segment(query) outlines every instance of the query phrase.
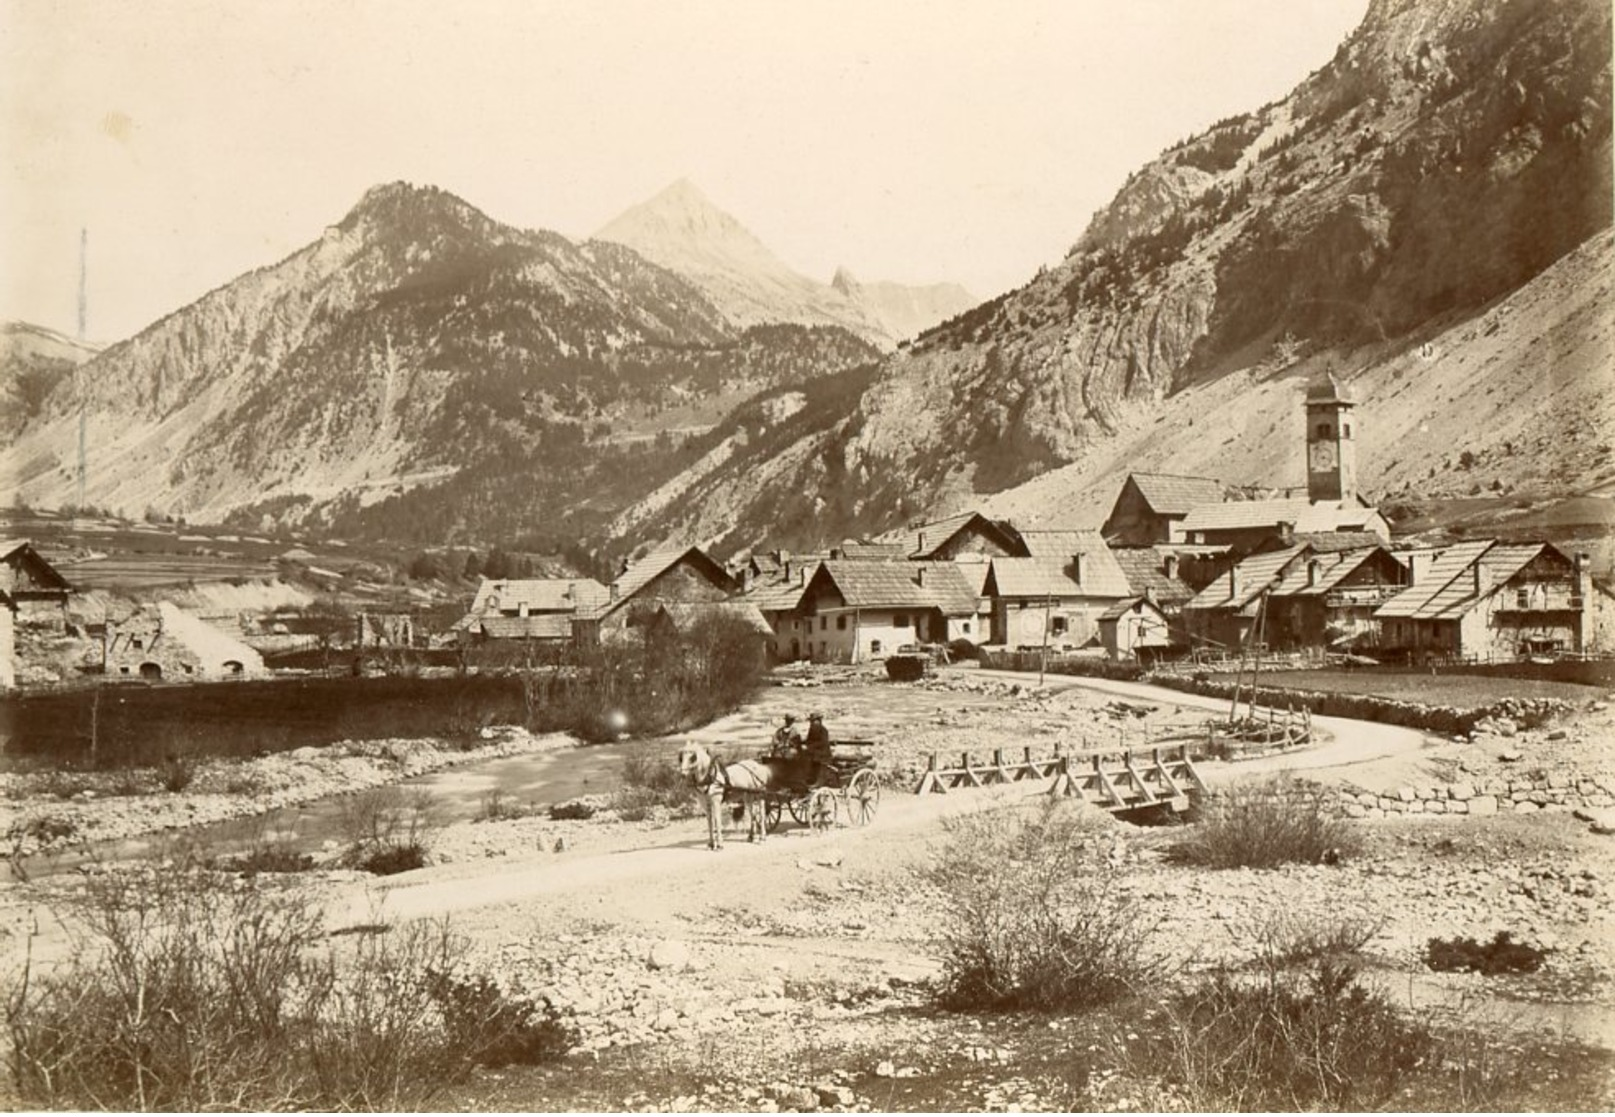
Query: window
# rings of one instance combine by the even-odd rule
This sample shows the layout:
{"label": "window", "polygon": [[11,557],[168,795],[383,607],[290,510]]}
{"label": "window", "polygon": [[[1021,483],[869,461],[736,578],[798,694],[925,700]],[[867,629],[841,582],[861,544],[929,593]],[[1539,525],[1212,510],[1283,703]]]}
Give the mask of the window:
{"label": "window", "polygon": [[893,621],[893,626],[899,628],[908,628],[910,623],[908,614],[894,614]]}
{"label": "window", "polygon": [[963,634],[968,635],[972,632],[971,623],[969,620],[962,622],[961,630]]}
{"label": "window", "polygon": [[1529,608],[1530,604],[1530,591],[1527,587],[1516,590],[1516,604],[1518,608],[1523,609]]}
{"label": "window", "polygon": [[880,640],[875,639],[870,642],[870,651],[871,655],[879,655],[881,652],[882,645]]}
{"label": "window", "polygon": [[1064,635],[1068,629],[1068,617],[1057,615],[1051,618],[1051,633],[1054,635]]}
{"label": "window", "polygon": [[134,649],[143,649],[144,645],[143,638],[136,636],[131,636],[130,646]]}
{"label": "window", "polygon": [[828,618],[821,615],[819,628],[822,631],[826,630],[828,626]]}
{"label": "window", "polygon": [[1348,439],[1352,437],[1351,432],[1351,427],[1349,422],[1342,425],[1342,437]]}
{"label": "window", "polygon": [[1328,438],[1330,435],[1330,426],[1326,423],[1320,423],[1317,427],[1317,432],[1316,436],[1319,438]]}
{"label": "window", "polygon": [[845,631],[847,624],[847,618],[844,614],[837,617],[837,627],[838,631]]}

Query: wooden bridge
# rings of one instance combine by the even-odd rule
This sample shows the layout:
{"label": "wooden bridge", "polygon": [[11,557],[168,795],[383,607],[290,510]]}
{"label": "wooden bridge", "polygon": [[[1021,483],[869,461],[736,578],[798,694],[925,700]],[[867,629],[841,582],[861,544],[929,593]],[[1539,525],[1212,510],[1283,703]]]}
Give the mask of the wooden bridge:
{"label": "wooden bridge", "polygon": [[1187,744],[1063,757],[1050,790],[1051,795],[1079,797],[1092,804],[1114,812],[1159,806],[1180,812],[1189,808],[1189,792],[1205,793],[1206,786],[1190,758]]}
{"label": "wooden bridge", "polygon": [[968,751],[961,754],[958,765],[945,765],[934,752],[915,794],[945,793],[953,789],[979,787],[1054,777],[1049,794],[1080,797],[1095,805],[1114,812],[1161,806],[1180,811],[1188,808],[1190,792],[1203,793],[1207,788],[1190,758],[1188,743],[1174,745],[1063,754],[1057,749],[1053,756],[1034,758],[1027,747],[1019,759],[1006,758],[1003,749],[995,749],[990,760],[976,758]]}

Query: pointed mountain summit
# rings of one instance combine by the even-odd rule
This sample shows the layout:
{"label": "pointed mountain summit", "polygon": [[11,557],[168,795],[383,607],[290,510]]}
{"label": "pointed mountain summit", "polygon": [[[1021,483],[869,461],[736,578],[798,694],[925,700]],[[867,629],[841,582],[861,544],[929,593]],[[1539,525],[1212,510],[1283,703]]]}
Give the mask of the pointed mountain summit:
{"label": "pointed mountain summit", "polygon": [[731,321],[741,327],[770,323],[840,326],[878,345],[889,346],[894,340],[873,316],[844,294],[792,270],[736,219],[716,206],[689,181],[682,178],[653,197],[629,209],[595,233],[595,239],[622,244],[697,284]]}

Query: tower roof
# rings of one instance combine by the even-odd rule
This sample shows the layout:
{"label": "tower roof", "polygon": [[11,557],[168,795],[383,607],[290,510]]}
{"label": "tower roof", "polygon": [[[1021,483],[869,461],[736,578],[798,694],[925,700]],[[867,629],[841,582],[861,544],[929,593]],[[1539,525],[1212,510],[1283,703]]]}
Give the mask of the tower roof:
{"label": "tower roof", "polygon": [[1326,372],[1321,377],[1315,378],[1309,386],[1306,395],[1306,401],[1308,405],[1319,403],[1342,403],[1351,404],[1356,402],[1349,391],[1336,377],[1333,372]]}

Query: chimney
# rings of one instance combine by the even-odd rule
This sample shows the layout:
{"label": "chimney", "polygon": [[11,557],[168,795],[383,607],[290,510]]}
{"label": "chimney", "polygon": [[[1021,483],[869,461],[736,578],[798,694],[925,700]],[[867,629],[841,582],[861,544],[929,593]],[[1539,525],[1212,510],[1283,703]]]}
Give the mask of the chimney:
{"label": "chimney", "polygon": [[749,565],[743,569],[741,575],[742,591],[750,593],[754,585],[755,573]]}
{"label": "chimney", "polygon": [[564,596],[565,600],[571,601],[575,601],[575,582],[568,582]]}
{"label": "chimney", "polygon": [[793,564],[787,555],[782,564],[785,583],[789,583],[793,577]]}
{"label": "chimney", "polygon": [[1084,577],[1084,557],[1082,553],[1076,553],[1072,555],[1072,580],[1080,585],[1082,584]]}
{"label": "chimney", "polygon": [[1280,521],[1277,526],[1279,538],[1284,545],[1288,546],[1293,544],[1294,533],[1296,524],[1292,521]]}
{"label": "chimney", "polygon": [[1474,596],[1478,597],[1482,595],[1485,588],[1489,588],[1484,585],[1483,574],[1483,563],[1477,559],[1472,565],[1472,589]]}
{"label": "chimney", "polygon": [[1413,552],[1408,555],[1408,585],[1412,586],[1420,583],[1428,572],[1433,557],[1428,552]]}
{"label": "chimney", "polygon": [[798,585],[802,587],[806,587],[808,580],[808,572],[806,566],[804,565],[798,568]]}
{"label": "chimney", "polygon": [[619,600],[620,592],[619,584],[615,581],[609,585],[609,601],[614,603]]}
{"label": "chimney", "polygon": [[1240,590],[1240,580],[1237,565],[1229,570],[1229,596],[1231,600],[1238,598]]}
{"label": "chimney", "polygon": [[1307,586],[1314,589],[1318,583],[1322,564],[1320,559],[1313,558],[1308,560],[1307,569]]}
{"label": "chimney", "polygon": [[915,572],[915,582],[917,586],[923,587],[925,584],[925,568],[922,566],[918,566]]}
{"label": "chimney", "polygon": [[1168,553],[1163,560],[1163,574],[1169,579],[1176,579],[1179,575],[1179,556],[1174,553]]}
{"label": "chimney", "polygon": [[1574,584],[1573,592],[1581,601],[1583,609],[1587,608],[1587,600],[1590,595],[1590,555],[1585,552],[1577,552],[1572,556]]}
{"label": "chimney", "polygon": [[925,554],[925,533],[922,531],[917,534],[917,547],[916,554],[922,555]]}

